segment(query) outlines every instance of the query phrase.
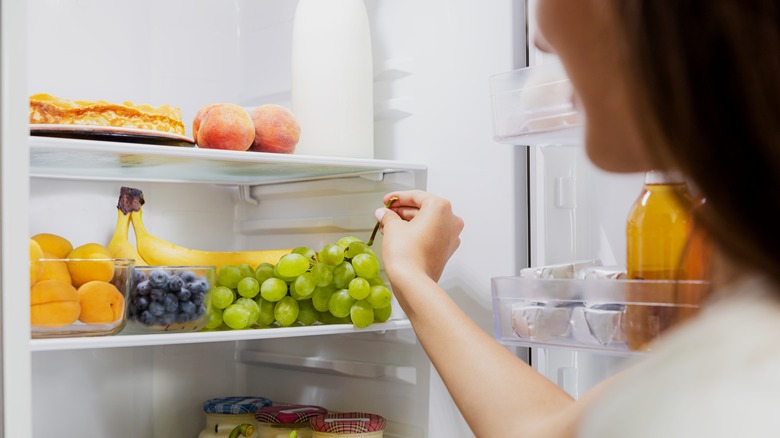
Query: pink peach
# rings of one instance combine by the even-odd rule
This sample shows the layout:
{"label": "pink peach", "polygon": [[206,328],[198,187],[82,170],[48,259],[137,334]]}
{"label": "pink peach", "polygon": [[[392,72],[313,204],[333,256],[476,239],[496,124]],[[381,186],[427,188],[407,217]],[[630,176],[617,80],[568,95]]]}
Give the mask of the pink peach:
{"label": "pink peach", "polygon": [[250,113],[255,132],[255,138],[250,150],[260,152],[283,153],[293,153],[300,137],[301,128],[296,118],[292,112],[283,106],[272,104],[266,104],[254,108]]}

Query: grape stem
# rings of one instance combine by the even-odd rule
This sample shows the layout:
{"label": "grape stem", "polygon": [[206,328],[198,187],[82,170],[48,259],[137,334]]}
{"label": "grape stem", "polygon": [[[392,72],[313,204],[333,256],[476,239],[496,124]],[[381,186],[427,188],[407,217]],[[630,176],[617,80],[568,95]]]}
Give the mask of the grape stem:
{"label": "grape stem", "polygon": [[[373,243],[380,226],[380,221],[377,221],[377,222],[367,243],[367,246],[371,247]],[[399,199],[399,198],[394,196],[385,204],[385,208],[390,208],[393,204],[393,203]]]}

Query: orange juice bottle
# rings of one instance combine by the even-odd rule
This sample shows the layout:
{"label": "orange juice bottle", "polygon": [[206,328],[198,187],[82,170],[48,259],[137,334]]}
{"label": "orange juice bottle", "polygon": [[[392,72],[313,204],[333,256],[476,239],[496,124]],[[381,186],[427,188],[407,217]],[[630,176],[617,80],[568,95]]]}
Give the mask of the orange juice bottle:
{"label": "orange juice bottle", "polygon": [[[643,189],[630,211],[626,227],[627,263],[627,278],[634,280],[681,280],[687,278],[682,258],[691,233],[692,221],[691,211],[692,201],[685,182],[680,174],[669,172],[651,171],[646,173]],[[649,342],[676,321],[674,288],[660,286],[653,288],[642,285],[629,286],[627,300],[631,303],[642,303],[626,305],[623,326],[628,347],[634,350],[647,350]]]}

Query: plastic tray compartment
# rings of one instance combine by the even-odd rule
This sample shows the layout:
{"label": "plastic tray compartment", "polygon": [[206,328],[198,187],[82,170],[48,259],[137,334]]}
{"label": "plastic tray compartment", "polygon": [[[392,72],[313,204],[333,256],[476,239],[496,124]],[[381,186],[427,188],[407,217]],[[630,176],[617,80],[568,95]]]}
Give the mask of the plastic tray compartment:
{"label": "plastic tray compartment", "polygon": [[701,281],[543,279],[512,277],[492,278],[492,290],[495,337],[504,344],[537,347],[561,347],[619,353],[643,352],[652,349],[652,342],[670,328],[696,314],[709,289],[709,283]]}
{"label": "plastic tray compartment", "polygon": [[573,88],[559,60],[542,64],[495,75],[490,78],[490,84],[494,124],[494,138],[497,142],[520,145],[559,144],[580,144],[582,140],[583,118],[572,102]]}

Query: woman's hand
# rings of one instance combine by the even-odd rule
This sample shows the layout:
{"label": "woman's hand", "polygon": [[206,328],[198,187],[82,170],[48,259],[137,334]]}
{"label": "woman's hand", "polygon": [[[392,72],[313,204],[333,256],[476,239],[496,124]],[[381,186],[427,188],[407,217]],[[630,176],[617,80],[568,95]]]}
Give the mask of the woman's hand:
{"label": "woman's hand", "polygon": [[384,197],[385,205],[393,196],[398,198],[389,209],[379,208],[376,213],[383,235],[382,252],[384,265],[391,282],[396,281],[417,271],[421,271],[433,280],[438,281],[447,262],[460,244],[459,235],[464,225],[462,219],[453,213],[449,201],[426,192],[417,190],[389,193]]}

